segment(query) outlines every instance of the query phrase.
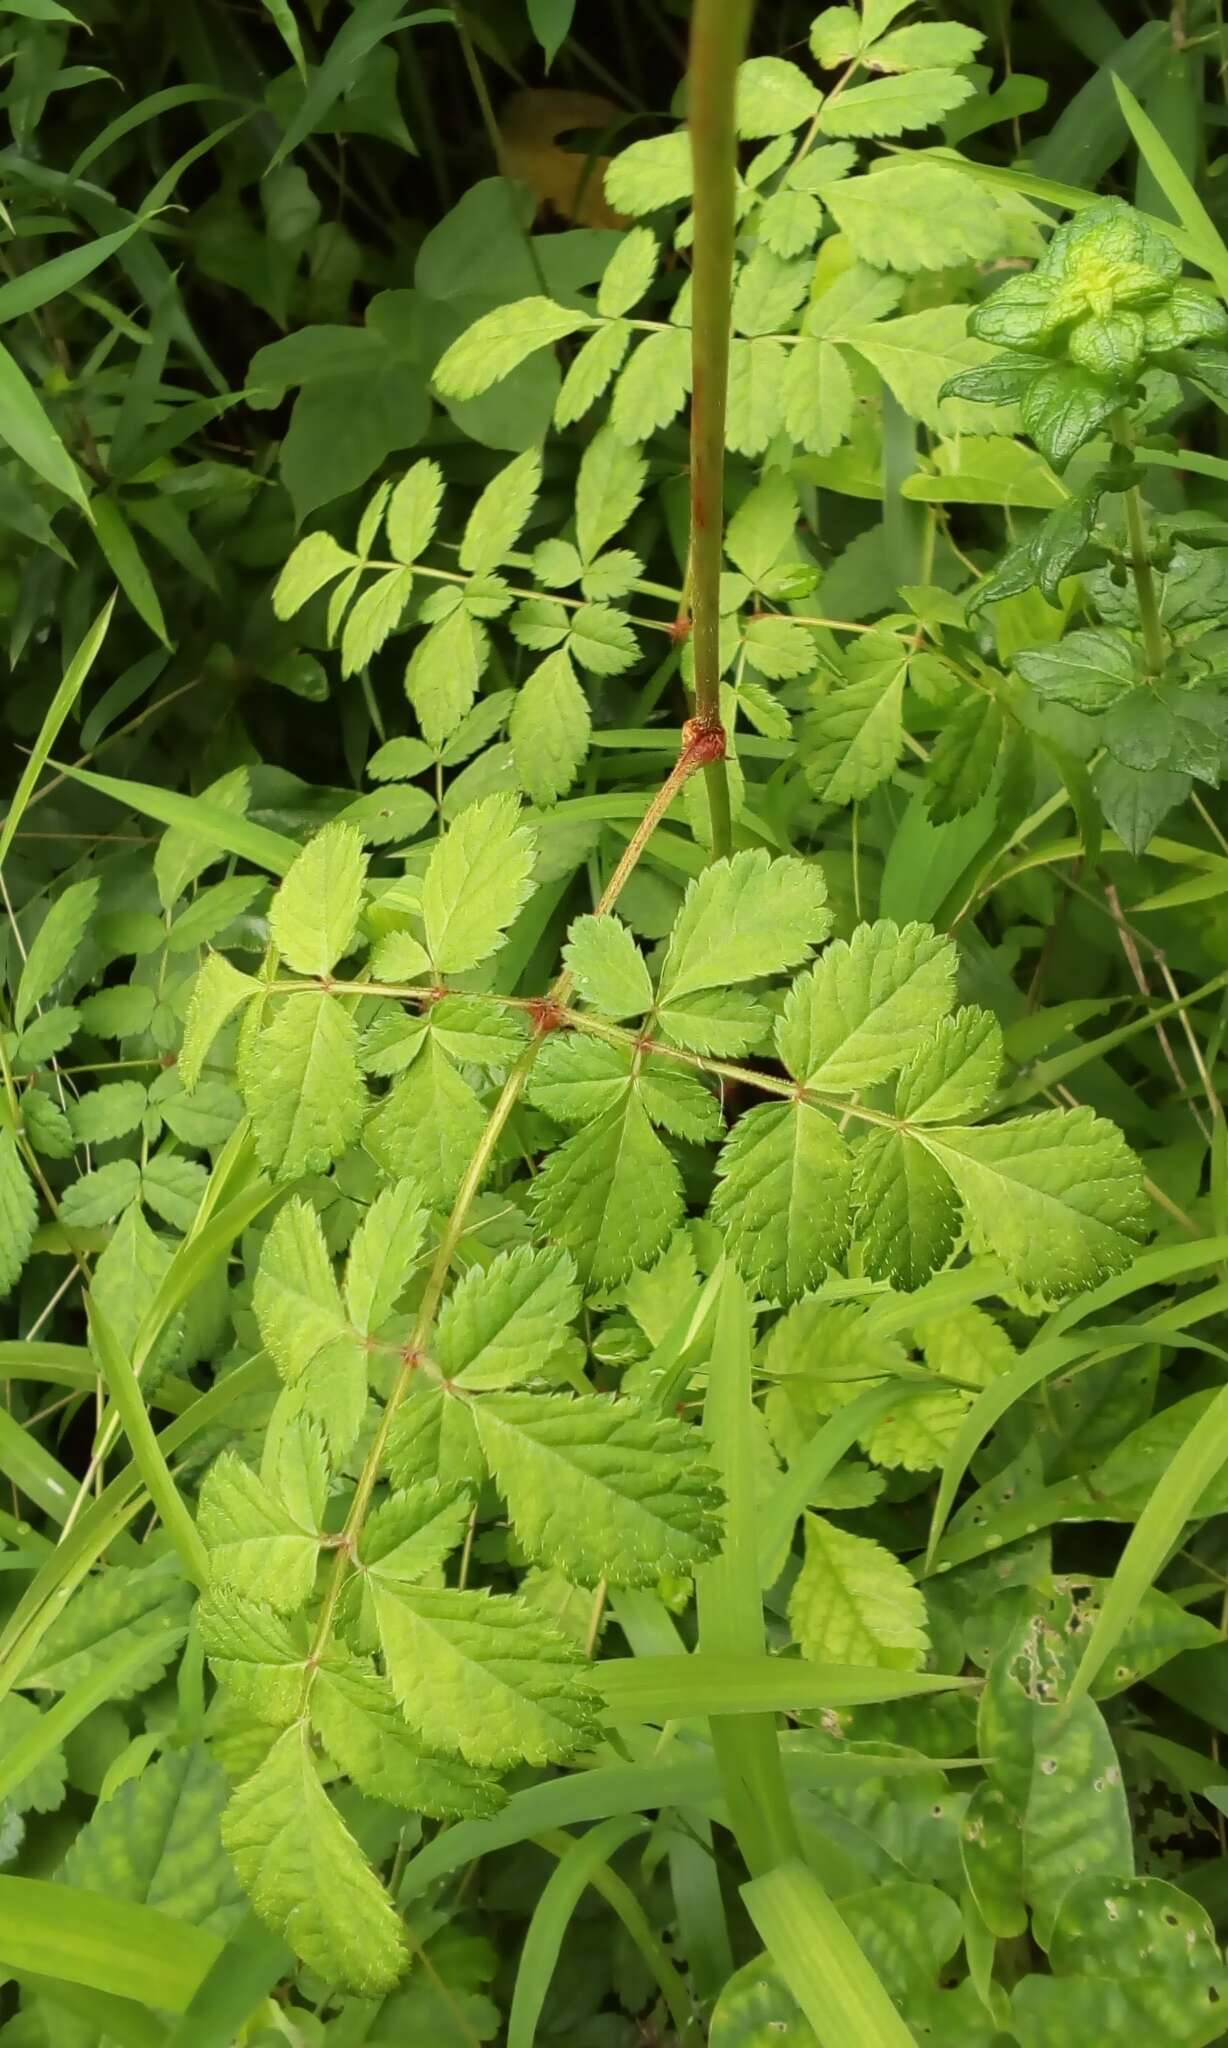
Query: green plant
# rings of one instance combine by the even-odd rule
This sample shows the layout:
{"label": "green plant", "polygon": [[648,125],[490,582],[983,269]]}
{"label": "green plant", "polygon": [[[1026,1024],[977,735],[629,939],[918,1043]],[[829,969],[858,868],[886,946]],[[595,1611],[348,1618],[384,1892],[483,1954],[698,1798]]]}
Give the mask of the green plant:
{"label": "green plant", "polygon": [[[400,13],[382,0],[153,17],[149,37],[91,9],[98,64],[122,69],[132,104],[108,127],[71,18],[43,1],[0,28],[14,65],[0,495],[19,765],[0,832],[8,954],[0,1049],[0,1280],[15,1311],[0,1416],[0,1725],[0,2037],[7,2048],[470,2042],[1014,2048],[1212,2042],[1223,2033],[1222,1691],[1225,1479],[1224,839],[1212,796],[1220,771],[1225,252],[1196,150],[1214,11],[1194,5],[1177,44],[1143,21],[1100,72],[1098,11],[1070,8],[1060,69],[1031,25],[929,19],[893,0],[781,17],[694,0],[684,128],[654,114],[679,54],[668,10],[628,5],[592,31],[563,0]],[[499,94],[538,58],[563,83],[576,149],[538,162]]]}

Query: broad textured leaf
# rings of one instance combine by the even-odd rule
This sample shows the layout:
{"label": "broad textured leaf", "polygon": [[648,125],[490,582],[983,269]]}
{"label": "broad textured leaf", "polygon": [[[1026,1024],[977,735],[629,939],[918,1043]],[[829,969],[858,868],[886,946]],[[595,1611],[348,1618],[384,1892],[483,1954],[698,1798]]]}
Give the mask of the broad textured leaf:
{"label": "broad textured leaf", "polygon": [[465,1491],[430,1480],[389,1495],[369,1517],[360,1540],[359,1555],[373,1585],[395,1586],[415,1583],[435,1574],[462,1542],[470,1514],[471,1498]]}
{"label": "broad textured leaf", "polygon": [[360,1425],[366,1398],[366,1355],[361,1341],[346,1317],[318,1217],[308,1203],[297,1199],[282,1206],[266,1238],[253,1289],[253,1307],[263,1340],[286,1384],[297,1389],[307,1411],[320,1421],[331,1444],[341,1453],[349,1447]]}
{"label": "broad textured leaf", "polygon": [[826,883],[818,866],[790,857],[774,860],[757,848],[711,864],[690,887],[674,925],[661,974],[660,1000],[673,1002],[694,992],[782,972],[802,962],[831,929],[831,913],[826,907]]}
{"label": "broad textured leaf", "polygon": [[228,1852],[261,1917],[328,1983],[338,1982],[369,1997],[386,1992],[404,1971],[406,1955],[400,1923],[389,1898],[321,1786],[305,1722],[287,1729],[261,1765],[232,1798],[223,1818],[222,1833]]}
{"label": "broad textured leaf", "polygon": [[557,1566],[578,1583],[649,1584],[665,1573],[689,1572],[712,1555],[720,1531],[716,1511],[720,1498],[714,1472],[696,1460],[695,1432],[675,1419],[646,1414],[632,1402],[600,1396],[517,1395],[482,1401],[474,1407],[478,1434],[520,1542],[537,1561]]}
{"label": "broad textured leaf", "polygon": [[[837,182],[824,192],[825,202],[859,258],[877,268],[890,268],[908,274],[994,258],[1009,248],[1010,226],[993,195],[962,173],[926,159],[904,158],[882,171]],[[913,82],[906,78],[898,83],[906,92]]]}
{"label": "broad textured leaf", "polygon": [[890,919],[858,927],[851,940],[832,943],[812,969],[793,983],[777,1027],[777,1048],[784,1064],[799,1081],[826,1092],[848,1093],[871,1086],[900,1069],[950,1008],[954,990],[956,955],[952,941],[917,923],[898,928]]}
{"label": "broad textured leaf", "polygon": [[554,411],[554,425],[561,429],[573,424],[587,413],[606,389],[625,358],[633,337],[633,329],[623,320],[611,320],[589,335],[580,347],[563,380]]}
{"label": "broad textured leaf", "polygon": [[352,944],[361,904],[367,863],[361,834],[355,827],[335,822],[327,826],[300,851],[274,895],[268,919],[275,945],[291,967],[304,974],[326,976]]}
{"label": "broad textured leaf", "polygon": [[287,1618],[224,1587],[212,1587],[199,1604],[197,1615],[201,1639],[219,1682],[230,1688],[264,1727],[287,1727],[301,1717],[309,1668],[309,1629],[304,1617]]}
{"label": "broad textured leaf", "polygon": [[597,295],[597,310],[604,318],[613,318],[628,312],[646,293],[656,272],[660,251],[656,236],[648,228],[634,228],[623,237],[602,276]]}
{"label": "broad textured leaf", "polygon": [[568,1758],[594,1730],[597,1703],[584,1682],[587,1667],[581,1655],[518,1598],[475,1591],[419,1590],[377,1594],[376,1603],[381,1637],[392,1687],[408,1723],[428,1747],[459,1754],[474,1765],[502,1768],[523,1762],[537,1765]]}
{"label": "broad textured leaf", "polygon": [[673,328],[652,333],[638,342],[617,379],[610,415],[610,428],[617,437],[628,444],[640,444],[658,430],[669,425],[683,407],[691,382],[690,336]]}
{"label": "broad textured leaf", "polygon": [[639,1094],[629,1091],[625,1098],[553,1152],[533,1182],[532,1195],[543,1228],[573,1252],[582,1282],[613,1283],[660,1252],[683,1210],[682,1182],[670,1153],[654,1132]]}
{"label": "broad textured leaf", "polygon": [[784,58],[765,56],[748,59],[739,66],[736,85],[735,119],[738,135],[750,139],[768,137],[789,133],[811,119],[819,107],[821,96],[807,75],[795,64]]}
{"label": "broad textured leaf", "polygon": [[342,678],[348,678],[365,669],[400,623],[412,592],[413,578],[410,569],[402,568],[387,572],[368,584],[347,615],[341,639],[340,666]]}
{"label": "broad textured leaf", "polygon": [[150,1638],[151,1654],[112,1698],[132,1698],[156,1683],[174,1655],[175,1640],[186,1634],[193,1598],[192,1589],[180,1575],[177,1559],[170,1557],[148,1566],[134,1567],[114,1564],[79,1588],[51,1622],[23,1674],[22,1685],[64,1694],[90,1677],[118,1651]]}
{"label": "broad textured leaf", "polygon": [[239,1076],[262,1165],[277,1178],[292,1180],[310,1172],[322,1172],[355,1141],[366,1105],[366,1095],[359,1072],[357,1031],[350,1012],[338,999],[304,993],[287,996],[271,1022],[262,1027],[240,1064]]}
{"label": "broad textured leaf", "polygon": [[519,1246],[496,1257],[487,1268],[476,1264],[462,1276],[440,1312],[434,1344],[434,1357],[449,1379],[461,1381],[466,1389],[507,1387],[542,1373],[553,1353],[570,1338],[570,1327],[581,1306],[571,1258],[563,1251]]}
{"label": "broad textured leaf", "polygon": [[1084,1108],[1043,1112],[994,1127],[927,1131],[918,1138],[947,1171],[963,1198],[974,1237],[1002,1260],[1016,1285],[1045,1299],[1056,1299],[1093,1285],[1129,1264],[1147,1231],[1147,1205],[1140,1166],[1116,1127]]}
{"label": "broad textured leaf", "polygon": [[1013,657],[1016,668],[1039,696],[1094,714],[1107,709],[1138,683],[1138,660],[1134,645],[1120,628],[1104,627],[1070,632],[1053,645],[1021,650]]}
{"label": "broad textured leaf", "polygon": [[478,964],[499,948],[508,928],[530,895],[535,843],[532,834],[520,821],[516,798],[502,794],[484,798],[460,813],[431,854],[423,887],[422,902],[428,950],[439,973],[458,974]]}
{"label": "broad textured leaf", "polygon": [[847,1243],[851,1161],[839,1130],[819,1110],[800,1102],[755,1107],[742,1117],[722,1149],[717,1169],[721,1179],[711,1205],[712,1220],[725,1232],[729,1250],[745,1274],[773,1301],[790,1301],[821,1280],[828,1268],[840,1261]]}
{"label": "broad textured leaf", "polygon": [[921,1666],[929,1646],[925,1599],[907,1568],[882,1544],[846,1531],[821,1516],[805,1516],[806,1555],[790,1597],[789,1616],[794,1635],[806,1656],[819,1663],[878,1666],[907,1671]]}
{"label": "broad textured leaf", "polygon": [[605,194],[612,208],[626,215],[639,216],[690,197],[693,188],[690,140],[685,130],[676,130],[668,134],[639,141],[619,153],[608,166],[605,175]]}
{"label": "broad textured leaf", "polygon": [[134,1159],[120,1159],[87,1173],[64,1190],[59,1202],[60,1220],[72,1227],[92,1229],[113,1221],[131,1203],[138,1199],[141,1191],[141,1170]]}
{"label": "broad textured leaf", "polygon": [[143,1904],[226,1938],[244,1917],[245,1904],[222,1844],[219,1823],[229,1790],[224,1775],[201,1746],[168,1749],[136,1778],[121,1785],[111,1798],[97,1805],[89,1821],[77,1833],[57,1873],[58,1880],[86,1891]]}

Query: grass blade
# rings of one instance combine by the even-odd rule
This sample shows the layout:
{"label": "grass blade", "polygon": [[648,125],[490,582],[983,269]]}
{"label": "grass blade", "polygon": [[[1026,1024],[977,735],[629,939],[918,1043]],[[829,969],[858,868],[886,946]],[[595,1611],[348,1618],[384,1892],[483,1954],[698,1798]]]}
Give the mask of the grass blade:
{"label": "grass blade", "polygon": [[883,1985],[814,1874],[800,1861],[791,1861],[742,1886],[742,1897],[766,1948],[824,2048],[916,2048],[914,2037],[902,2020]]}
{"label": "grass blade", "polygon": [[295,841],[208,802],[140,782],[108,776],[54,761],[57,771],[147,817],[192,833],[197,838],[276,875],[283,876],[300,849]]}
{"label": "grass blade", "polygon": [[217,1937],[149,1907],[60,1884],[6,1875],[0,1878],[0,1968],[16,1972],[34,1972],[173,2012],[182,2012],[222,1948]]}
{"label": "grass blade", "polygon": [[0,831],[0,867],[4,861],[39,777],[62,727],[78,698],[108,631],[116,600],[113,595],[83,638],[66,671],[49,707],[34,745],[28,757]]}

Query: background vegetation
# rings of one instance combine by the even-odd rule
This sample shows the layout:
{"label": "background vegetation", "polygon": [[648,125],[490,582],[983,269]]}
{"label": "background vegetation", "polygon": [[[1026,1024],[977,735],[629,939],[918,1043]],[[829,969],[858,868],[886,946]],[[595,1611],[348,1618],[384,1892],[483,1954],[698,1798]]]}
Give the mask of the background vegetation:
{"label": "background vegetation", "polygon": [[[1228,1147],[1220,1098],[1228,1008],[1225,619],[1228,603],[1228,250],[1222,237],[1228,41],[1218,0],[1152,9],[1082,0],[759,8],[734,103],[737,184],[722,185],[722,109],[742,10],[679,0],[494,0],[421,9],[349,0],[0,0],[0,76],[12,139],[0,156],[0,610],[7,638],[0,1009],[0,1474],[0,2036],[5,2048],[700,2043],[719,2048],[1031,2048],[1219,2041],[1228,2025],[1226,1815]],[[684,73],[695,27],[692,115],[709,163],[694,216]],[[717,399],[731,325],[722,507]],[[727,318],[721,203],[738,223]]]}

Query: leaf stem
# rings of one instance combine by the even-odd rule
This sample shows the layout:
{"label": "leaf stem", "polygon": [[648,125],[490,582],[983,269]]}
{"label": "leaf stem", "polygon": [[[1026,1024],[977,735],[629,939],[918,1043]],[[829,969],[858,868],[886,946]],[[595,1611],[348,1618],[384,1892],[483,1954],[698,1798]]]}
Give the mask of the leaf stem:
{"label": "leaf stem", "polygon": [[[730,337],[730,314],[735,233],[736,134],[734,115],[737,70],[747,43],[753,0],[694,0],[688,82],[688,114],[694,175],[694,241],[692,291],[691,521],[690,582],[696,718],[711,731],[720,729],[719,588],[722,561],[724,444]],[[713,858],[726,854],[733,843],[728,783],[723,754],[705,765]]]}
{"label": "leaf stem", "polygon": [[[1162,676],[1166,665],[1165,638],[1148,546],[1144,505],[1140,488],[1136,483],[1124,492],[1131,568],[1139,610],[1148,679],[1157,680]],[[1134,440],[1129,423],[1119,415],[1113,421],[1113,436],[1118,445],[1133,450]]]}

